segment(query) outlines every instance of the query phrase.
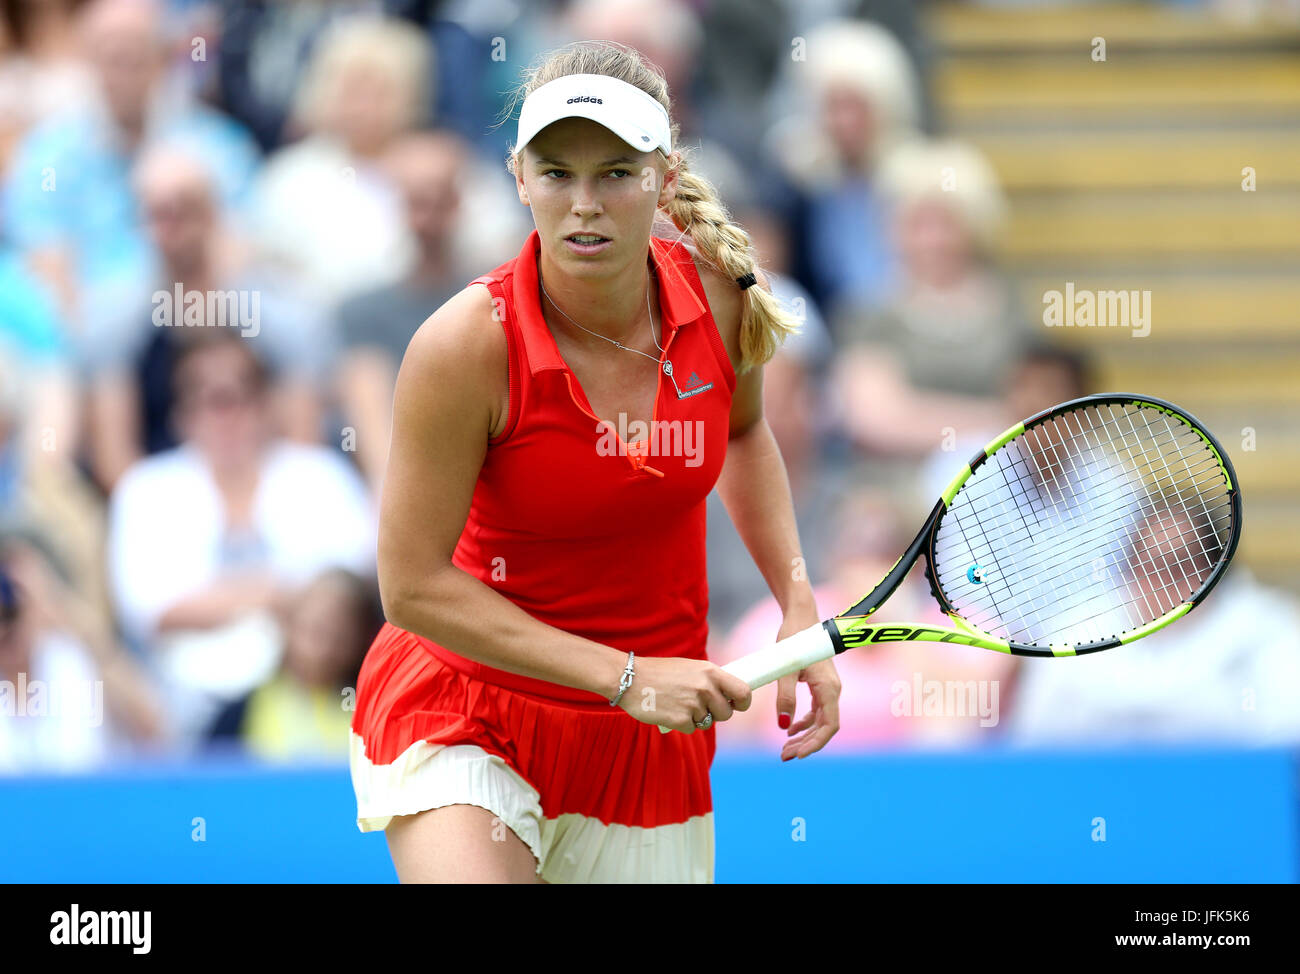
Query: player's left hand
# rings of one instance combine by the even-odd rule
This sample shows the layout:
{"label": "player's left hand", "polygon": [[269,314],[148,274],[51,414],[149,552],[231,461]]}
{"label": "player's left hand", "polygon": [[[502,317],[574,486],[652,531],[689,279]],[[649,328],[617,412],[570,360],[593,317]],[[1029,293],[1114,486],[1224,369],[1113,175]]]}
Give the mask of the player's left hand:
{"label": "player's left hand", "polygon": [[[839,729],[838,703],[841,690],[841,683],[833,661],[829,659],[814,664],[797,673],[782,678],[778,681],[777,704],[778,723],[787,730],[788,739],[783,746],[781,756],[782,761],[805,757],[823,748]],[[798,682],[805,682],[809,687],[812,699],[811,711],[791,724],[796,707],[796,689]],[[782,639],[818,622],[815,607],[809,621],[801,616],[797,618],[786,617],[777,638]]]}

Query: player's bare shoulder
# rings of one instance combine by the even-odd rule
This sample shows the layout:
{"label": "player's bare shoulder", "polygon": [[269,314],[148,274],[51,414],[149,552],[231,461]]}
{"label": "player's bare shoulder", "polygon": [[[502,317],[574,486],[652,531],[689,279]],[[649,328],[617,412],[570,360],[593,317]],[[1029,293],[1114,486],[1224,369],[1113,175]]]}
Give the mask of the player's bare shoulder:
{"label": "player's bare shoulder", "polygon": [[488,288],[474,283],[458,292],[435,311],[420,325],[408,346],[399,375],[399,396],[404,385],[417,390],[433,382],[472,402],[479,400],[490,411],[492,436],[504,427],[508,402],[508,348],[503,328]]}

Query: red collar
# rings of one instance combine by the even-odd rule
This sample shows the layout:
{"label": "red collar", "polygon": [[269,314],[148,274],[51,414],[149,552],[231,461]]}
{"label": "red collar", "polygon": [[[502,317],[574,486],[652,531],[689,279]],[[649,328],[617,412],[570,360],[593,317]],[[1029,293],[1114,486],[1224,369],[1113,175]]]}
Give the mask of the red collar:
{"label": "red collar", "polygon": [[[529,236],[513,266],[513,287],[514,309],[531,371],[534,375],[545,370],[568,370],[541,312],[537,267],[541,239],[535,229]],[[683,273],[681,262],[693,262],[690,252],[680,243],[652,237],[650,250],[659,284],[659,305],[663,318],[661,344],[665,345],[676,329],[707,314],[708,309]]]}

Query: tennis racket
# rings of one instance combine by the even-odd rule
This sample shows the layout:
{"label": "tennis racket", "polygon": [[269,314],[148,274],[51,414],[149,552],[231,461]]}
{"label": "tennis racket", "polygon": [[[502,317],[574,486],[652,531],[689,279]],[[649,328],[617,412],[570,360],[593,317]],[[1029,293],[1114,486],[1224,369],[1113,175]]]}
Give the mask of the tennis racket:
{"label": "tennis racket", "polygon": [[[1217,440],[1189,413],[1170,403],[1138,395],[1106,394],[1078,398],[1042,412],[1000,434],[956,474],[898,562],[874,589],[843,613],[723,666],[754,689],[854,647],[904,641],[957,643],[1029,657],[1060,657],[1087,654],[1130,643],[1175,622],[1202,602],[1221,578],[1238,544],[1242,520],[1239,488],[1230,460]],[[931,592],[954,627],[904,622],[877,622],[874,616],[923,555]]]}

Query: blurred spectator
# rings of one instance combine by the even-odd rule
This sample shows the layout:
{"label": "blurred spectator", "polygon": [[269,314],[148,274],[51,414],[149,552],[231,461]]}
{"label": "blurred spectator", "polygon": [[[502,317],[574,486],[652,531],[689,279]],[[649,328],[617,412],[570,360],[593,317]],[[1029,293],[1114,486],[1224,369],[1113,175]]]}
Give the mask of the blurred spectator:
{"label": "blurred spectator", "polygon": [[62,362],[67,352],[62,323],[55,302],[44,282],[30,273],[19,256],[0,243],[0,345],[9,348],[27,364],[45,366]]}
{"label": "blurred spectator", "polygon": [[772,207],[771,185],[751,170],[713,155],[708,158],[705,170],[719,187],[736,221],[747,231],[774,293],[800,323],[799,331],[789,338],[764,369],[764,412],[785,460],[796,502],[805,501],[824,473],[823,440],[829,431],[824,384],[834,353],[831,335],[818,303],[792,274],[790,236],[781,211]]}
{"label": "blurred spectator", "polygon": [[88,70],[75,56],[75,13],[85,0],[47,0],[38,4],[22,0],[9,0],[0,5],[0,172],[5,171],[15,141],[33,125],[85,101],[93,92],[93,80]]}
{"label": "blurred spectator", "polygon": [[182,89],[185,97],[220,107],[218,55],[220,51],[222,30],[222,0],[167,0],[168,33],[173,39],[170,55],[172,83]]}
{"label": "blurred spectator", "polygon": [[[40,534],[59,561],[68,578],[69,586],[107,628],[111,620],[103,557],[104,521],[101,498],[80,474],[70,447],[70,404],[73,394],[58,346],[41,341],[26,343],[5,340],[6,325],[23,324],[22,317],[10,317],[5,306],[21,289],[15,287],[0,288],[0,523],[23,524]],[[44,327],[32,331],[43,335]]]}
{"label": "blurred spectator", "polygon": [[[32,419],[26,426],[26,435],[20,447],[25,462],[39,463],[65,461],[75,455],[78,440],[77,419],[77,392],[73,385],[68,344],[65,339],[64,324],[53,296],[43,280],[29,271],[20,257],[6,245],[0,232],[0,356],[11,360],[12,369],[22,374],[22,402]],[[16,375],[8,379],[14,386],[7,392],[16,395],[18,379]],[[0,398],[7,391],[0,388]]]}
{"label": "blurred spectator", "polygon": [[929,54],[929,25],[925,24],[924,8],[913,0],[780,0],[787,9],[791,37],[804,37],[827,20],[870,22],[887,30],[899,41],[910,57],[924,71],[929,69],[931,58]]}
{"label": "blurred spectator", "polygon": [[340,335],[344,349],[338,375],[339,395],[345,422],[356,430],[357,460],[377,495],[386,466],[391,429],[391,411],[397,371],[412,335],[423,321],[472,279],[476,270],[466,265],[456,246],[456,227],[465,217],[460,203],[466,167],[474,163],[468,146],[457,136],[440,131],[406,136],[391,149],[386,162],[405,203],[407,225],[418,247],[418,257],[410,272],[399,282],[361,293],[341,303],[338,313]]}
{"label": "blurred spectator", "polygon": [[880,171],[879,185],[893,205],[893,230],[902,259],[901,273],[878,310],[859,309],[842,317],[834,329],[845,347],[837,362],[835,389],[844,425],[852,438],[870,453],[914,458],[934,447],[945,428],[985,429],[995,426],[1003,416],[1003,405],[996,396],[1006,383],[1006,369],[1034,334],[1017,305],[1012,289],[992,263],[991,250],[1004,208],[996,179],[981,154],[959,142],[913,143],[893,152]]}
{"label": "blurred spectator", "polygon": [[[1068,400],[1095,393],[1091,367],[1086,357],[1071,349],[1039,343],[1031,344],[1023,349],[1008,375],[1004,396],[1008,421],[1003,428]],[[994,434],[1003,432],[999,428]]]}
{"label": "blurred spectator", "polygon": [[4,345],[0,345],[0,521],[4,520],[16,505],[25,461],[22,452],[18,430],[22,400],[22,393],[17,381],[15,368]]}
{"label": "blurred spectator", "polygon": [[727,146],[730,151],[745,159],[758,159],[767,110],[767,97],[782,64],[790,58],[792,31],[784,0],[714,0],[701,10],[703,32],[700,55],[696,60],[699,128]]}
{"label": "blurred spectator", "polygon": [[922,465],[919,480],[919,496],[927,504],[939,497],[960,467],[1006,429],[1015,424],[1057,404],[1086,395],[1093,391],[1089,369],[1084,357],[1070,350],[1043,344],[1029,346],[1013,363],[1004,385],[1002,414],[990,425],[981,427],[964,424],[960,427],[952,427],[952,438],[935,449]]}
{"label": "blurred spectator", "polygon": [[280,2],[261,0],[223,0],[218,56],[218,87],[222,106],[248,126],[264,150],[270,151],[295,134],[285,132],[297,86],[315,43],[333,21],[376,9],[374,0],[323,0]]}
{"label": "blurred spectator", "polygon": [[97,96],[80,103],[74,112],[55,117],[31,130],[17,146],[5,189],[6,224],[17,245],[50,283],[68,320],[79,326],[80,288],[116,272],[146,275],[153,257],[140,225],[129,175],[137,151],[150,140],[164,138],[193,146],[218,176],[223,201],[240,205],[258,155],[255,144],[234,121],[179,96],[166,77],[166,47],[161,10],[153,0],[91,0],[82,23],[82,46],[96,78]]}
{"label": "blurred spectator", "polygon": [[301,140],[272,154],[258,180],[256,193],[257,237],[267,254],[302,276],[311,292],[330,304],[342,297],[401,278],[414,260],[414,247],[404,227],[398,193],[379,163],[398,137],[416,127],[426,115],[428,63],[433,54],[420,30],[403,21],[358,17],[335,21],[321,38],[295,96],[294,117],[306,134]]}
{"label": "blurred spectator", "polygon": [[53,565],[41,539],[27,531],[0,530],[0,771],[80,770],[100,766],[127,754],[133,740],[147,745],[159,740],[164,730],[162,710],[155,691],[142,670],[114,641],[109,631],[70,588]]}
{"label": "blurred spectator", "polygon": [[1212,743],[1269,746],[1300,744],[1300,610],[1292,596],[1260,584],[1243,565],[1236,565],[1203,603],[1174,626],[1117,649],[1066,660],[1022,661],[1008,729],[1016,741],[1025,744]]}
{"label": "blurred spectator", "polygon": [[178,445],[172,422],[174,394],[173,372],[181,349],[211,327],[237,328],[274,376],[271,392],[276,432],[296,441],[315,443],[321,440],[324,410],[323,389],[337,357],[334,336],[322,309],[287,280],[255,264],[229,232],[209,168],[182,147],[159,145],[144,152],[134,180],[151,238],[159,257],[159,274],[144,288],[131,277],[98,290],[92,316],[96,323],[83,351],[90,380],[90,464],[103,488],[110,490],[124,470],[138,459]]}
{"label": "blurred spectator", "polygon": [[364,655],[383,622],[374,586],[348,571],[335,569],[316,577],[289,606],[285,630],[283,663],[277,674],[224,714],[222,722],[237,731],[248,751],[267,760],[286,761],[308,758],[346,758],[355,682]]}
{"label": "blurred spectator", "polygon": [[496,86],[493,80],[494,68],[518,57],[518,52],[513,47],[507,52],[503,47],[507,27],[515,34],[525,13],[517,8],[449,3],[444,0],[383,0],[388,13],[408,19],[426,30],[437,53],[430,82],[434,95],[431,111],[423,121],[458,133],[487,156],[500,159],[506,149],[489,133],[486,122],[497,108],[497,92],[504,89],[509,82]]}
{"label": "blurred spectator", "polygon": [[362,482],[347,462],[327,448],[287,443],[271,436],[267,374],[248,344],[227,330],[217,330],[181,349],[174,370],[179,447],[138,462],[120,479],[110,501],[109,563],[113,594],[122,626],[130,641],[155,653],[167,684],[179,735],[190,742],[203,735],[218,709],[268,679],[278,664],[281,644],[275,614],[298,587],[328,567],[346,567],[366,574],[373,572],[376,539],[374,513]]}
{"label": "blurred spectator", "polygon": [[792,60],[787,69],[805,105],[772,127],[765,138],[765,154],[777,161],[783,173],[803,197],[795,211],[800,223],[795,229],[797,274],[834,323],[843,308],[877,304],[893,281],[897,263],[889,237],[886,209],[876,186],[876,167],[888,150],[915,130],[919,112],[915,71],[904,49],[888,31],[871,23],[833,20],[808,33],[804,57]]}
{"label": "blurred spectator", "polygon": [[685,0],[573,0],[566,9],[562,28],[571,40],[607,40],[633,47],[662,72],[667,82],[673,105],[673,119],[678,123],[686,139],[713,134],[699,132],[693,96],[695,92],[692,83],[697,61],[697,54],[704,40],[703,30],[698,15]]}
{"label": "blurred spectator", "polygon": [[[942,643],[886,642],[850,650],[834,659],[844,687],[839,704],[841,729],[829,747],[845,751],[923,744],[973,743],[981,732],[995,733],[1001,717],[1000,685],[1012,666],[1006,656],[973,647]],[[841,498],[833,514],[838,530],[830,560],[828,581],[813,588],[822,618],[841,612],[871,591],[896,562],[911,537],[901,532],[909,524],[900,509],[878,490],[854,488]],[[788,735],[776,725],[775,683],[754,692],[750,710],[733,715],[719,734],[719,746],[779,748]],[[710,648],[710,659],[723,665],[775,642],[783,618],[775,600],[768,596],[748,611],[730,633]],[[951,622],[928,595],[924,577],[916,569],[888,599],[882,620],[941,625]],[[960,688],[960,708],[925,706],[935,684],[944,688],[939,698],[949,700],[948,687]],[[806,714],[810,702],[801,683],[795,716]],[[916,686],[923,687],[921,701],[913,691]]]}
{"label": "blurred spectator", "polygon": [[[935,39],[932,35],[932,22],[925,6],[912,0],[829,0],[832,6],[842,11],[841,16],[875,23],[889,31],[901,44],[916,67],[916,77],[918,88],[918,119],[926,132],[933,131],[935,109],[932,100],[931,90],[935,65]],[[791,3],[804,8],[809,16],[816,16],[816,4],[807,4],[802,0],[787,0]]]}

